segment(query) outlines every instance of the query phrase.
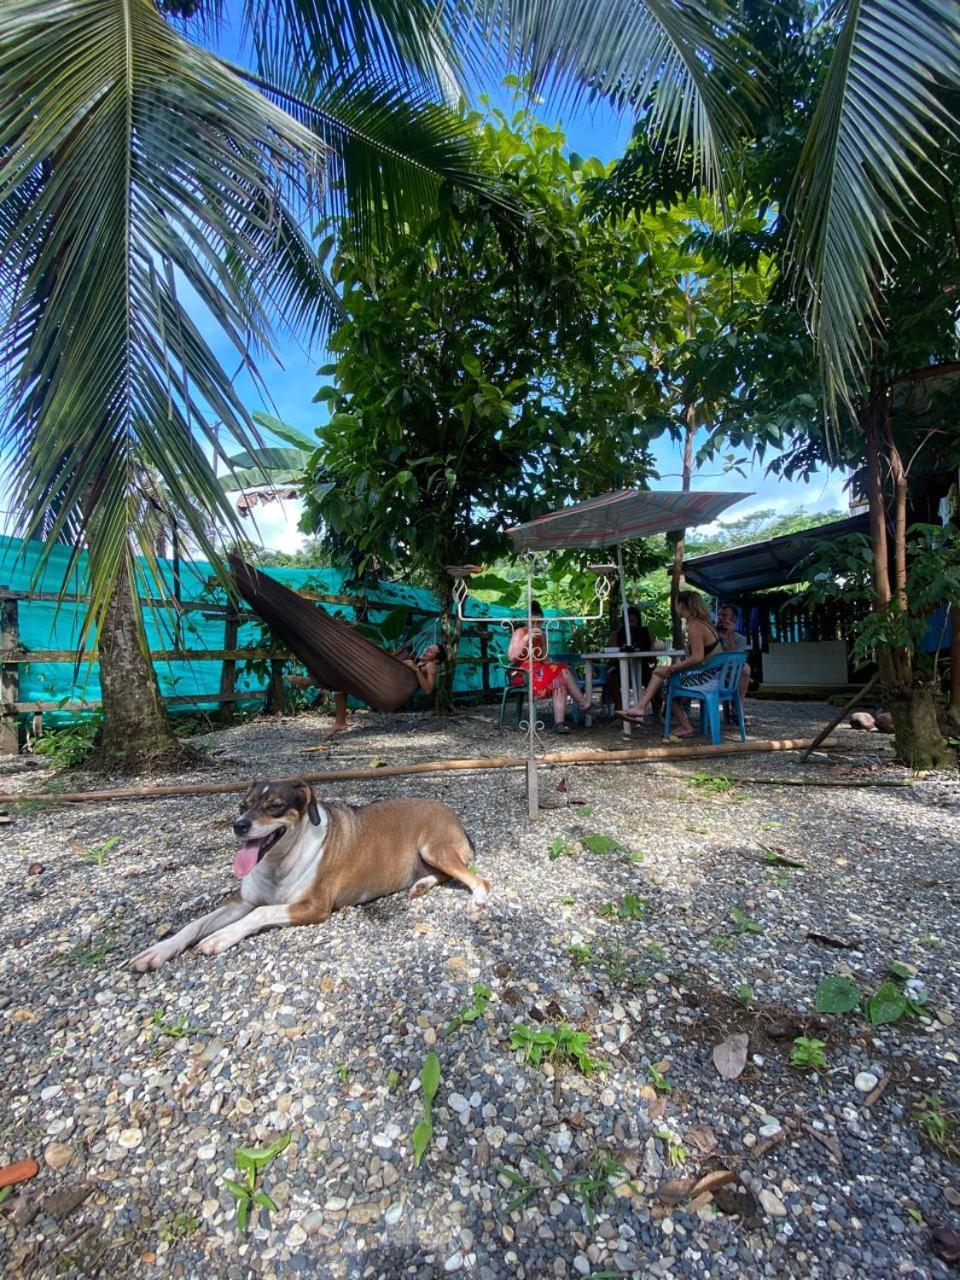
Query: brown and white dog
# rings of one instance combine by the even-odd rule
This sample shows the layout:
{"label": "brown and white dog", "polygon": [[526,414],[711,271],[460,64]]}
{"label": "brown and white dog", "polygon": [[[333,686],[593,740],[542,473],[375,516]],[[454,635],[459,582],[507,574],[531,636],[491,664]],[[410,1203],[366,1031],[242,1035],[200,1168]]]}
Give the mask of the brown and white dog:
{"label": "brown and white dog", "polygon": [[439,801],[407,799],[384,800],[357,808],[320,802],[307,782],[253,782],[244,797],[241,815],[232,826],[243,842],[234,857],[233,870],[241,886],[221,907],[137,955],[130,963],[139,972],[155,969],[195,944],[202,954],[217,955],[265,927],[322,923],[336,910],[405,890],[414,898],[452,877],[472,890],[468,913],[475,919],[487,897],[491,884],[468,869],[474,848],[456,813]]}

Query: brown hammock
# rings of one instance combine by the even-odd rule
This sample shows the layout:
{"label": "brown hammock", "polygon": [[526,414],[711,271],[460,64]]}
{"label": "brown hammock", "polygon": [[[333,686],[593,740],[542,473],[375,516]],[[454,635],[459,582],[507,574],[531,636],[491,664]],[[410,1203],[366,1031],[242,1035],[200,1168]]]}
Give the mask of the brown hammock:
{"label": "brown hammock", "polygon": [[363,637],[352,627],[248,564],[232,553],[229,557],[231,570],[238,590],[253,610],[304,664],[322,688],[345,691],[380,711],[394,711],[406,704],[419,687],[416,674],[399,659]]}

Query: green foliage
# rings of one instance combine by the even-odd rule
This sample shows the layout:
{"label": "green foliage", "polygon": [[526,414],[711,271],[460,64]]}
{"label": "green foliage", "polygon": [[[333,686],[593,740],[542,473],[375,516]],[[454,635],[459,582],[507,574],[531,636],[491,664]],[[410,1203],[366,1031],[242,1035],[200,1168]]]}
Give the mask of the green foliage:
{"label": "green foliage", "polygon": [[548,856],[550,861],[556,861],[563,856],[573,856],[576,851],[576,846],[565,837],[561,835],[553,837],[549,847]]}
{"label": "green foliage", "polygon": [[412,1142],[415,1168],[419,1165],[433,1137],[432,1104],[439,1087],[441,1072],[439,1060],[435,1052],[430,1050],[422,1066],[420,1076],[423,1104],[423,1116],[414,1129],[411,1137]]}
{"label": "green foliage", "polygon": [[49,759],[52,765],[59,768],[69,768],[81,765],[91,753],[102,723],[102,717],[98,714],[91,717],[79,720],[67,726],[45,730],[43,736],[35,740],[33,748],[34,752]]}
{"label": "green foliage", "polygon": [[906,1013],[918,1008],[894,981],[885,981],[876,992],[865,1001],[864,1010],[867,1020],[873,1025],[883,1025],[895,1022]]}
{"label": "green foliage", "polygon": [[741,984],[737,990],[737,998],[744,1007],[748,1008],[753,1004],[754,998],[754,993],[751,987],[746,984]]}
{"label": "green foliage", "polygon": [[567,1023],[561,1023],[554,1027],[543,1025],[535,1029],[517,1023],[511,1028],[510,1049],[521,1050],[524,1061],[538,1067],[547,1062],[560,1064],[568,1063],[576,1067],[583,1075],[588,1076],[605,1065],[601,1060],[592,1058],[588,1051],[591,1038],[588,1032],[573,1030]]}
{"label": "green foliage", "polygon": [[600,914],[606,917],[621,920],[645,920],[648,904],[648,900],[629,892],[624,895],[620,904],[606,903],[600,908]]}
{"label": "green foliage", "polygon": [[447,1025],[445,1033],[448,1036],[465,1025],[470,1025],[477,1021],[485,1012],[492,994],[491,989],[481,984],[475,984],[473,988],[473,1003],[460,1010]]}
{"label": "green foliage", "polygon": [[722,776],[715,776],[702,772],[691,775],[690,784],[699,789],[718,794],[724,794],[730,791],[737,785],[736,780]]}
{"label": "green foliage", "polygon": [[60,963],[67,964],[76,964],[93,967],[102,963],[110,953],[116,950],[118,945],[112,932],[108,931],[98,937],[91,937],[87,943],[72,948],[60,957]]}
{"label": "green foliage", "polygon": [[801,1070],[812,1071],[818,1071],[825,1070],[828,1065],[824,1052],[825,1042],[819,1039],[800,1036],[794,1039],[791,1054],[791,1062]]}
{"label": "green foliage", "polygon": [[499,176],[505,190],[532,218],[521,227],[507,227],[489,202],[452,192],[438,216],[427,220],[409,243],[392,243],[365,257],[348,225],[339,225],[334,275],[341,288],[345,319],[330,341],[335,361],[321,373],[334,379],[318,393],[332,411],[305,486],[305,527],[321,530],[332,551],[424,572],[432,585],[448,588],[443,565],[495,559],[506,547],[501,528],[569,498],[640,480],[649,468],[643,419],[653,394],[653,381],[640,362],[650,300],[647,276],[639,270],[650,237],[633,222],[617,227],[587,218],[583,208],[583,183],[604,171],[600,163],[568,154],[563,133],[540,123],[523,107],[510,117],[488,106],[485,114],[466,113],[482,157]]}
{"label": "green foliage", "polygon": [[668,1092],[672,1087],[671,1082],[664,1072],[662,1072],[655,1064],[649,1064],[647,1068],[648,1079],[653,1087],[657,1092]]}
{"label": "green foliage", "polygon": [[928,1141],[943,1153],[955,1159],[960,1157],[960,1109],[948,1106],[939,1092],[925,1096],[915,1109],[918,1123]]}
{"label": "green foliage", "polygon": [[760,848],[764,862],[772,866],[787,867],[798,869],[805,869],[806,863],[781,851],[761,844]]}
{"label": "green foliage", "polygon": [[594,1224],[596,1212],[604,1201],[613,1196],[615,1187],[624,1182],[627,1171],[622,1162],[609,1152],[595,1150],[588,1156],[586,1169],[576,1170],[565,1176],[558,1172],[551,1160],[543,1153],[534,1149],[528,1149],[529,1162],[536,1167],[529,1178],[510,1166],[501,1166],[497,1172],[511,1187],[511,1197],[502,1210],[508,1216],[520,1208],[534,1196],[546,1193],[552,1196],[565,1189],[581,1202],[584,1218],[589,1225]]}
{"label": "green foliage", "polygon": [[602,856],[622,850],[623,846],[618,839],[601,834],[590,834],[580,839],[582,846],[589,852]]}
{"label": "green foliage", "polygon": [[98,845],[88,851],[83,855],[84,859],[93,863],[98,867],[102,867],[104,863],[107,853],[118,844],[120,840],[120,836],[115,835],[106,839]]}
{"label": "green foliage", "polygon": [[237,1147],[234,1153],[234,1165],[243,1176],[243,1183],[224,1177],[222,1181],[236,1200],[235,1226],[239,1235],[247,1230],[251,1206],[256,1205],[275,1213],[277,1206],[268,1194],[257,1188],[257,1178],[277,1156],[289,1145],[292,1136],[288,1133],[279,1137],[266,1148]]}
{"label": "green foliage", "polygon": [[821,980],[816,989],[814,1004],[816,1011],[822,1013],[842,1014],[856,1009],[860,1002],[861,994],[857,985],[847,978],[837,975],[830,975]]}
{"label": "green foliage", "polygon": [[741,911],[737,908],[733,908],[730,913],[731,918],[738,927],[738,932],[742,934],[758,934],[763,932],[763,926],[751,920]]}
{"label": "green foliage", "polygon": [[178,1015],[174,1021],[168,1021],[166,1013],[163,1009],[156,1009],[152,1012],[151,1029],[155,1036],[163,1036],[175,1039],[186,1038],[193,1035],[212,1034],[211,1027],[190,1024],[188,1015],[184,1013]]}

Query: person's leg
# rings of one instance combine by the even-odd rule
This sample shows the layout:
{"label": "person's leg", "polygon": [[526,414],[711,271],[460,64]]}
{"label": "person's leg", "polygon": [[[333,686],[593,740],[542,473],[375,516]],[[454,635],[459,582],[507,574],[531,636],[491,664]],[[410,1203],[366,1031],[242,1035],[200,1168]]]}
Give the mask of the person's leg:
{"label": "person's leg", "polygon": [[651,677],[649,682],[640,699],[629,707],[626,713],[619,713],[621,716],[625,714],[631,717],[642,717],[649,705],[659,692],[661,687],[665,680],[665,676],[656,671]]}
{"label": "person's leg", "polygon": [[560,726],[565,724],[566,707],[566,700],[567,696],[565,687],[561,684],[557,684],[552,690],[554,721],[555,727]]}
{"label": "person's leg", "polygon": [[348,695],[343,691],[335,691],[335,717],[332,726],[326,731],[328,735],[344,731],[347,729],[347,699]]}
{"label": "person's leg", "polygon": [[583,712],[591,705],[589,700],[581,690],[577,681],[570,668],[565,667],[563,670],[563,688],[574,700]]}

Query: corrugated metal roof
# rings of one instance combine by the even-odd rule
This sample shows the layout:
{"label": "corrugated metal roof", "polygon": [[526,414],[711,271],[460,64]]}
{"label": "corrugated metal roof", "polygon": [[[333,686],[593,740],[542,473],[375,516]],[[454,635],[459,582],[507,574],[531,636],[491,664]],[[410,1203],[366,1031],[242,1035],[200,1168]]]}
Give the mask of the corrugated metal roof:
{"label": "corrugated metal roof", "polygon": [[683,568],[684,578],[691,586],[721,599],[735,599],[755,591],[785,585],[793,585],[803,581],[803,564],[821,542],[856,533],[867,533],[869,528],[869,515],[865,512],[846,519],[827,523],[794,533],[685,560]]}

